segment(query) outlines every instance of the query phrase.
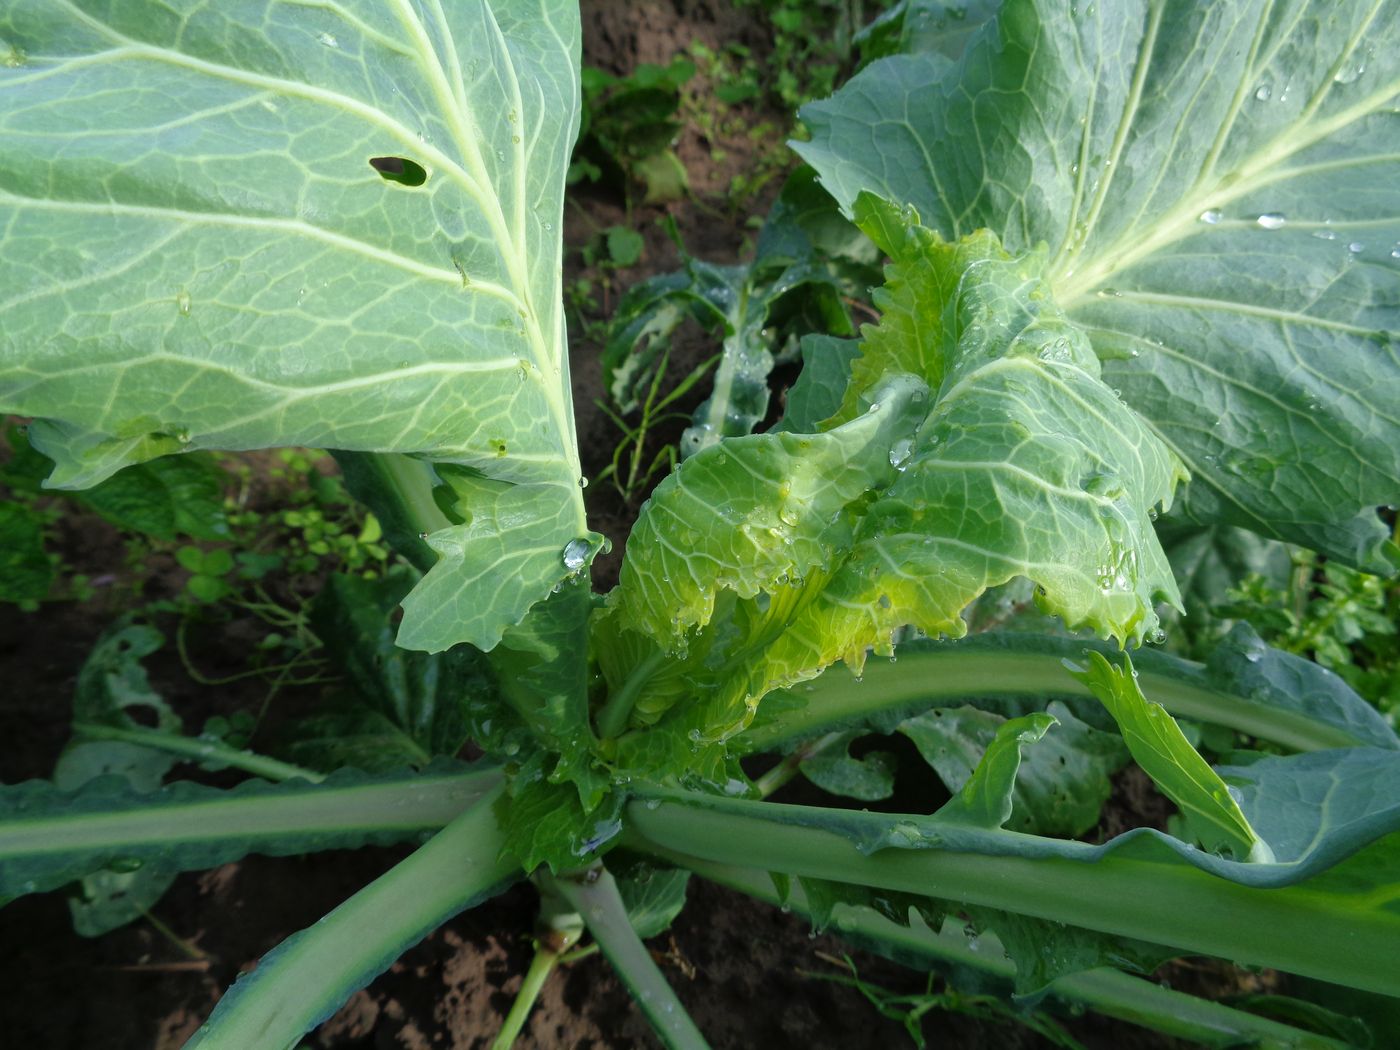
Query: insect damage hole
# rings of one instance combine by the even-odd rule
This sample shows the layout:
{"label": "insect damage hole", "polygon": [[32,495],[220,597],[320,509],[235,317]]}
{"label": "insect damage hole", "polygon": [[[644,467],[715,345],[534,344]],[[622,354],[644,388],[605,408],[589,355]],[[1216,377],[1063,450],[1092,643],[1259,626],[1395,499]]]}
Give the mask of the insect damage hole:
{"label": "insect damage hole", "polygon": [[427,181],[427,172],[422,166],[409,159],[401,157],[386,156],[369,158],[369,164],[384,180],[410,187],[421,187]]}

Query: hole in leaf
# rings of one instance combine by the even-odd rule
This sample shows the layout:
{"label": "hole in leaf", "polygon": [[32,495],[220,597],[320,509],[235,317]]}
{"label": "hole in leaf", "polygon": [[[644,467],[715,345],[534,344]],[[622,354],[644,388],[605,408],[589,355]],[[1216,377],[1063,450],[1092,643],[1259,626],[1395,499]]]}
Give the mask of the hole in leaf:
{"label": "hole in leaf", "polygon": [[410,187],[422,186],[426,182],[427,172],[422,166],[407,158],[387,156],[370,158],[369,163],[384,180]]}
{"label": "hole in leaf", "polygon": [[134,704],[124,708],[123,713],[136,725],[153,729],[159,727],[159,718],[156,710],[145,704]]}

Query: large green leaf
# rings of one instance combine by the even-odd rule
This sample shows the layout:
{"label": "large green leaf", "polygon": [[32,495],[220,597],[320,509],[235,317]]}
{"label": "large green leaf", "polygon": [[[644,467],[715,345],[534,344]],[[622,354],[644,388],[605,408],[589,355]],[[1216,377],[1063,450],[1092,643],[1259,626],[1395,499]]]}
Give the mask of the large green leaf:
{"label": "large green leaf", "polygon": [[464,639],[485,648],[579,565],[565,565],[567,544],[586,537],[560,305],[563,177],[578,118],[578,11],[566,0],[470,0],[449,4],[352,0],[344,4],[288,7],[273,0],[239,0],[224,4],[16,0],[0,12],[0,41],[12,57],[0,67],[0,410],[37,417],[32,438],[57,464],[51,484],[78,487],[160,454],[199,448],[252,448],[290,444],[412,454],[471,467],[509,486],[429,540],[447,558],[406,606],[403,637],[415,647],[440,650]]}
{"label": "large green leaf", "polygon": [[[1156,628],[1155,602],[1177,598],[1170,573],[1149,521],[1156,506],[1168,504],[1181,469],[1176,459],[1098,377],[1098,364],[1083,334],[1059,311],[1040,277],[1043,256],[1010,257],[987,233],[948,245],[898,210],[869,197],[860,204],[862,227],[892,259],[887,286],[875,299],[883,314],[879,328],[867,328],[842,409],[819,434],[780,432],[724,442],[693,457],[658,488],[630,537],[620,583],[598,636],[601,667],[615,691],[640,678],[637,722],[653,722],[678,700],[687,698],[657,731],[672,735],[671,762],[695,771],[695,744],[723,741],[742,728],[765,692],[808,679],[839,659],[859,669],[870,645],[888,652],[895,629],[911,622],[929,634],[963,634],[962,609],[987,588],[1022,575],[1036,582],[1043,609],[1106,636],[1137,640]],[[626,640],[630,631],[678,659],[657,670],[647,668],[645,649]],[[656,747],[656,735],[626,743],[639,753]]]}
{"label": "large green leaf", "polygon": [[794,144],[847,210],[866,189],[917,209],[925,224],[952,239],[987,226],[1015,252],[1046,242],[1052,255],[1046,279],[1071,317],[1089,331],[1110,383],[1160,431],[1193,473],[1184,510],[1198,520],[1233,524],[1305,544],[1364,567],[1384,568],[1395,556],[1373,507],[1400,501],[1400,359],[1394,335],[1400,290],[1400,21],[1388,0],[1156,0],[1072,5],[1054,0],[1008,0],[955,64],[941,54],[897,56],[872,65],[829,101],[803,110],[813,141]]}

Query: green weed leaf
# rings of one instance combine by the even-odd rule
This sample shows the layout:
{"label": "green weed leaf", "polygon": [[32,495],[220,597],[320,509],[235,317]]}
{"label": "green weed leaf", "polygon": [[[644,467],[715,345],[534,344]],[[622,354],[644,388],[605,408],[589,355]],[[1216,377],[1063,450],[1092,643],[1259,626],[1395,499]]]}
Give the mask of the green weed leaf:
{"label": "green weed leaf", "polygon": [[0,504],[0,600],[15,602],[40,600],[46,596],[53,579],[53,569],[44,548],[43,522],[34,512],[17,503],[7,501]]}

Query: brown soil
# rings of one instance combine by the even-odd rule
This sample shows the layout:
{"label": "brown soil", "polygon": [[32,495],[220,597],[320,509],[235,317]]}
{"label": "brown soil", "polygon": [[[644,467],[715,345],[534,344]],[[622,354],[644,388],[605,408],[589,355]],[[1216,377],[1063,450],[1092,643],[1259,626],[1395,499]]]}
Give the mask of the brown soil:
{"label": "brown soil", "polygon": [[[178,879],[151,917],[92,941],[74,935],[61,893],[22,899],[0,910],[0,936],[9,947],[0,960],[0,1044],[34,1050],[172,1050],[190,1036],[231,981],[287,936],[311,923],[403,857],[402,850],[368,849],[277,859],[257,857]],[[679,995],[715,1047],[857,1048],[911,1045],[900,1024],[881,1016],[858,990],[798,972],[839,972],[818,953],[838,956],[846,949],[832,937],[813,937],[804,921],[695,879],[689,908],[652,947]],[[489,1045],[510,1006],[530,957],[534,891],[519,885],[496,900],[454,919],[413,949],[309,1038],[309,1047],[465,1050]],[[125,607],[174,595],[184,578],[168,554],[124,569],[121,537],[91,514],[66,517],[53,543],[68,564],[97,578],[99,595],[88,602],[52,602],[29,614],[0,604],[0,780],[10,783],[49,774],[65,740],[75,674],[97,637]],[[630,210],[616,194],[581,192],[567,219],[565,242],[576,249],[598,229],[624,222],[642,231],[647,245],[639,266],[611,274],[583,270],[576,253],[569,256],[569,278],[591,275],[603,290],[596,321],[631,282],[676,267],[679,254],[656,220],[670,214],[691,254],[722,263],[739,259],[753,236],[736,206],[761,215],[780,180],[738,202],[726,196],[733,176],[753,167],[757,154],[778,151],[785,118],[758,106],[745,111],[721,142],[688,127],[676,145],[697,199]],[[664,63],[696,39],[715,51],[733,40],[763,53],[769,33],[758,9],[709,0],[641,0],[584,4],[585,61],[622,74],[640,62]],[[646,1024],[604,962],[595,956],[571,965],[549,981],[519,1046],[581,1050],[655,1045]],[[168,646],[147,662],[153,684],[194,729],[210,716],[257,706],[266,686],[255,679],[211,690],[193,684]],[[581,444],[590,477],[606,467],[619,434],[592,403],[602,395],[599,347],[581,327],[573,333],[572,364]],[[1013,1024],[989,1024],[935,1012],[923,1028],[945,1046],[1014,1048],[1052,1045]],[[230,674],[247,667],[248,625],[237,623],[195,634],[193,656],[209,676]],[[1172,1046],[1138,1030],[1087,1018],[1072,1023],[1076,1036],[1088,1046]],[[594,526],[619,542],[637,510],[601,484],[588,493]],[[923,988],[923,977],[855,951],[861,977],[902,994]],[[690,330],[675,350],[678,368],[688,368],[714,351],[710,340]],[[277,698],[272,722],[315,701],[315,690],[289,690]],[[599,590],[613,585],[621,543],[594,568]],[[773,138],[756,141],[733,127],[774,122]],[[656,439],[676,440],[677,427]]]}

